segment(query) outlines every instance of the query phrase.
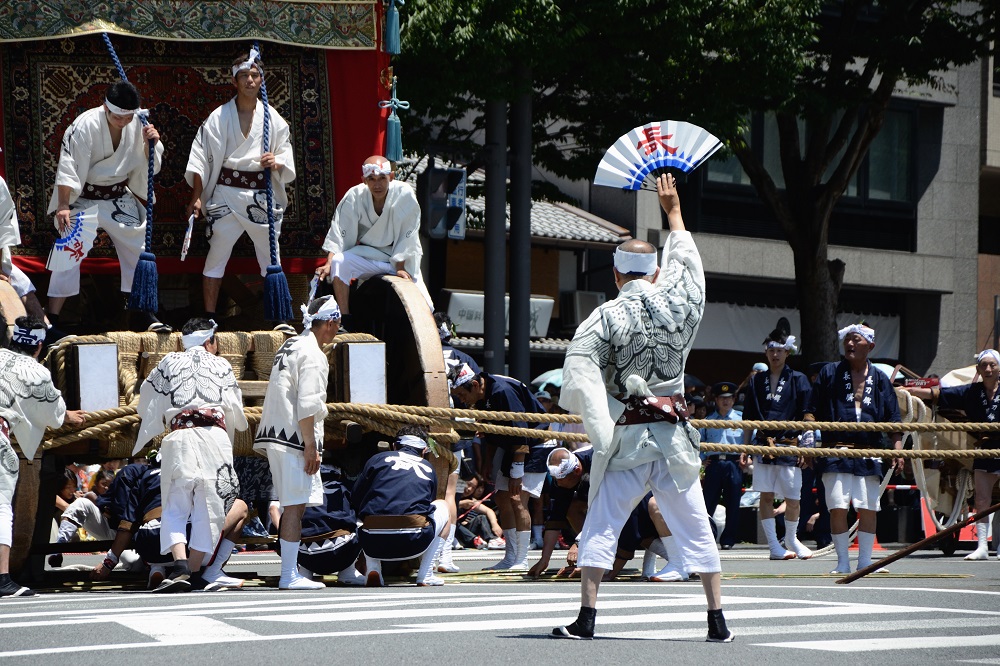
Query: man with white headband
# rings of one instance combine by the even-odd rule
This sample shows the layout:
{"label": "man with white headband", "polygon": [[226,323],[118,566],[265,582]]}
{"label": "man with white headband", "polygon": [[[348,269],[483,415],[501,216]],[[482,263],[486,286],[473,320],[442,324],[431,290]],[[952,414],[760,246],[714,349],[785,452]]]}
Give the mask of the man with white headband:
{"label": "man with white headband", "polygon": [[11,435],[15,435],[24,460],[33,460],[46,428],[55,428],[65,424],[78,425],[84,423],[84,413],[79,411],[67,411],[60,392],[53,385],[49,371],[37,361],[45,338],[46,328],[40,319],[23,316],[16,319],[9,349],[0,349],[0,597],[33,596],[33,591],[14,582],[10,577],[9,562],[13,523],[12,503],[20,469],[20,460],[12,445]]}
{"label": "man with white headband", "polygon": [[430,306],[431,300],[420,274],[422,251],[419,234],[421,212],[415,193],[409,184],[395,180],[392,165],[384,156],[370,156],[362,165],[362,183],[351,188],[339,203],[329,231],[322,247],[328,254],[326,263],[317,269],[317,275],[332,282],[334,294],[344,314],[349,315],[349,296],[351,281],[382,275],[392,275],[414,281]]}
{"label": "man with white headband", "polygon": [[450,529],[449,511],[445,501],[436,499],[437,479],[433,467],[424,459],[428,452],[428,434],[421,426],[407,425],[398,430],[392,451],[378,454],[369,459],[357,479],[352,494],[352,505],[361,524],[358,534],[366,557],[368,586],[379,587],[384,585],[381,567],[382,561],[398,561],[421,557],[416,581],[417,586],[440,586],[445,581],[432,573],[433,560]]}
{"label": "man with white headband", "polygon": [[721,605],[721,566],[699,481],[698,433],[687,423],[687,409],[684,400],[684,367],[705,308],[705,280],[701,259],[690,233],[685,230],[675,180],[670,174],[657,178],[658,197],[671,231],[659,267],[656,248],[639,240],[626,241],[616,253],[613,274],[620,296],[596,309],[577,330],[567,351],[560,404],[570,412],[580,414],[595,452],[590,477],[590,508],[580,538],[581,608],[576,621],[551,631],[554,638],[589,639],[594,636],[598,590],[604,572],[613,568],[618,535],[637,501],[650,489],[680,548],[683,570],[699,573],[708,603],[708,641],[731,642],[733,635],[726,626]]}
{"label": "man with white headband", "polygon": [[[976,367],[980,380],[971,384],[944,388],[905,388],[907,392],[919,398],[932,401],[935,407],[962,410],[970,422],[995,423],[1000,421],[1000,353],[993,349],[985,349],[975,356]],[[993,489],[1000,479],[1000,450],[997,458],[976,458],[973,463],[975,488],[974,499],[976,514],[982,514],[992,503]],[[989,556],[989,516],[976,521],[977,548],[964,558],[968,560],[987,560]],[[1000,449],[1000,433],[994,432],[970,433],[976,440],[976,449]],[[1000,536],[994,533],[994,544]]]}
{"label": "man with white headband", "polygon": [[258,98],[264,73],[259,54],[255,51],[235,59],[231,69],[235,97],[213,111],[200,127],[192,144],[184,178],[193,189],[186,211],[187,216],[204,217],[208,220],[207,234],[210,246],[203,271],[203,298],[206,318],[215,318],[222,281],[234,246],[244,232],[252,239],[262,277],[271,263],[270,254],[267,195],[264,171],[270,169],[275,235],[279,235],[283,216],[288,204],[286,189],[296,176],[289,126],[273,105],[269,105],[269,151],[263,152],[264,106]]}
{"label": "man with white headband", "polygon": [[[185,351],[167,354],[141,385],[137,413],[143,417],[133,454],[137,454],[147,443],[167,429],[160,446],[162,511],[160,537],[162,554],[171,553],[174,562],[169,575],[154,592],[180,592],[205,588],[207,583],[200,571],[207,555],[214,552],[223,535],[227,511],[238,496],[238,484],[234,470],[232,447],[236,431],[249,428],[243,409],[242,395],[229,361],[217,355],[216,322],[202,318],[188,320],[182,330],[182,341]],[[191,523],[190,540],[186,532],[189,519]]]}
{"label": "man with white headband", "polygon": [[[801,466],[806,464],[803,459],[792,456],[754,456],[753,488],[760,493],[760,520],[769,545],[771,560],[808,559],[813,553],[797,540],[802,482]],[[747,420],[786,421],[800,421],[810,401],[811,384],[805,375],[788,367],[786,363],[788,356],[796,352],[795,337],[778,327],[766,337],[763,343],[768,365],[766,370],[755,374],[751,379],[744,406],[743,418]],[[787,446],[814,446],[814,434],[812,430],[801,432],[788,430],[780,431],[757,430],[753,440],[755,445],[776,447]],[[785,498],[786,508],[784,516],[785,532],[784,548],[778,541],[774,513],[774,499]]]}
{"label": "man with white headband", "polygon": [[[838,333],[845,353],[840,363],[828,363],[819,373],[814,383],[804,419],[828,422],[901,422],[897,398],[888,377],[867,359],[875,344],[875,331],[861,323],[842,328]],[[830,516],[832,537],[838,558],[837,567],[830,573],[841,574],[850,573],[849,538],[847,519],[848,508],[853,504],[859,518],[857,570],[870,566],[874,544],[883,466],[882,459],[837,458],[815,458],[814,467],[822,476]],[[823,448],[883,448],[883,434],[878,432],[837,432],[821,432]],[[901,432],[888,433],[895,450],[902,449]],[[903,459],[893,459],[893,467],[902,472]]]}
{"label": "man with white headband", "polygon": [[[155,142],[154,173],[159,173],[164,149],[157,130],[151,122],[143,126],[138,116],[142,113],[138,91],[130,82],[118,81],[108,88],[104,104],[84,112],[73,121],[63,135],[54,187],[48,209],[61,236],[70,230],[72,213],[97,206],[97,225],[105,230],[115,245],[121,272],[120,290],[125,297],[126,308],[136,265],[145,243],[145,209],[148,186],[149,141]],[[50,278],[46,310],[52,323],[58,327],[60,313],[67,298],[80,293],[80,264],[76,263],[70,269],[53,272]],[[163,329],[151,314],[146,322],[153,329]],[[89,252],[90,247],[83,247],[83,253]]]}
{"label": "man with white headband", "polygon": [[[531,517],[528,509],[529,497],[540,498],[546,477],[546,459],[552,446],[552,440],[520,436],[485,433],[480,437],[487,450],[480,460],[480,472],[484,478],[492,478],[496,486],[495,498],[504,530],[506,549],[503,559],[486,569],[490,570],[528,570],[527,558],[531,539]],[[525,384],[513,378],[484,372],[476,373],[466,364],[448,369],[452,396],[458,401],[472,409],[520,413],[544,413],[544,408]],[[544,430],[545,424],[520,421],[497,421],[497,425]]]}
{"label": "man with white headband", "polygon": [[303,306],[303,333],[287,340],[275,355],[253,448],[267,456],[274,487],[282,513],[279,532],[281,559],[280,589],[307,590],[325,588],[324,583],[307,579],[298,572],[297,562],[304,510],[308,507],[322,506],[324,502],[323,484],[319,472],[323,448],[324,423],[327,413],[327,395],[329,364],[322,347],[332,341],[339,330],[341,315],[335,299],[330,295],[311,300],[308,307]]}

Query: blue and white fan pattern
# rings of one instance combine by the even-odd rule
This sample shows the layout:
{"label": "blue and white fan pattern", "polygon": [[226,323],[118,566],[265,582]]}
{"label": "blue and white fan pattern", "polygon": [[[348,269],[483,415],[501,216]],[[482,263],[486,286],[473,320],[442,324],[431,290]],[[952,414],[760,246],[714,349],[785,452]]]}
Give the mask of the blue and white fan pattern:
{"label": "blue and white fan pattern", "polygon": [[606,152],[598,167],[594,182],[599,185],[628,190],[655,189],[652,185],[643,187],[648,176],[672,167],[687,174],[703,163],[724,145],[719,139],[699,126],[687,122],[667,120],[647,124],[632,130],[618,139]]}

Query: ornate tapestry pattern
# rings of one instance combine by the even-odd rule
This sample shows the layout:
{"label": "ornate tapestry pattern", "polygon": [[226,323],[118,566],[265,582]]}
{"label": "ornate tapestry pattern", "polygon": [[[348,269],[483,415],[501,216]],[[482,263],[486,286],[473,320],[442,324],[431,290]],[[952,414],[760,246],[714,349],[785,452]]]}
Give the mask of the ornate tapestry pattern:
{"label": "ornate tapestry pattern", "polygon": [[[5,153],[8,184],[18,202],[22,241],[18,254],[45,256],[56,237],[51,219],[46,213],[64,130],[81,111],[101,105],[107,86],[118,77],[99,36],[19,44],[17,48],[1,44],[6,140]],[[184,209],[191,192],[183,177],[194,134],[211,111],[234,96],[230,65],[250,44],[190,44],[118,37],[115,44],[129,78],[139,89],[151,120],[161,134],[165,150],[163,166],[155,181],[153,252],[159,257],[178,257],[186,228]],[[283,257],[318,257],[335,205],[328,88],[324,53],[318,50],[262,44],[270,104],[289,122],[298,178],[288,187],[289,205],[284,215],[280,240]],[[204,221],[198,221],[189,256],[203,257],[208,251]],[[97,239],[91,256],[113,256],[109,238],[103,232]],[[254,257],[253,244],[244,236],[233,251],[235,257]]]}
{"label": "ornate tapestry pattern", "polygon": [[329,48],[372,49],[376,43],[375,2],[259,0],[159,0],[95,2],[84,0],[6,0],[0,4],[0,41],[17,41],[47,39],[105,32],[159,39],[187,41],[204,40],[262,39],[280,43]]}

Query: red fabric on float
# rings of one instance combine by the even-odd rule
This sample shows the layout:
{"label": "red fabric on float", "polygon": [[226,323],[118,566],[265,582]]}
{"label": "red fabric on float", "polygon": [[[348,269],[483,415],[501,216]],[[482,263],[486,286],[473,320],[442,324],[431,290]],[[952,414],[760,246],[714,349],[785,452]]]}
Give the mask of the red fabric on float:
{"label": "red fabric on float", "polygon": [[378,108],[378,101],[388,98],[390,94],[380,82],[380,74],[389,66],[389,55],[378,51],[329,51],[327,55],[328,87],[330,94],[330,111],[334,145],[334,183],[338,202],[350,188],[361,182],[361,165],[370,155],[384,153],[385,124],[388,113]]}

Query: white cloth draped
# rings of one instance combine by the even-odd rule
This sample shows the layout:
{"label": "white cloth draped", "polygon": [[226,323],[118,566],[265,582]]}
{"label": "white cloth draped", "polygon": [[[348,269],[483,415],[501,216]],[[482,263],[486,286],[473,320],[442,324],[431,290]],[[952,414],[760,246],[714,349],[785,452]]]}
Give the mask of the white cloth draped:
{"label": "white cloth draped", "polygon": [[54,387],[49,371],[33,358],[7,349],[0,349],[0,416],[6,420],[24,456],[29,460],[33,458],[47,428],[60,427],[65,417],[66,407],[60,392]]}
{"label": "white cloth draped", "polygon": [[298,422],[311,416],[315,419],[313,435],[318,450],[322,450],[325,418],[327,414],[327,392],[329,364],[314,335],[309,331],[289,339],[276,353],[264,401],[260,424],[255,438],[254,449],[263,452],[269,448],[290,449],[300,452],[304,449],[303,435]]}
{"label": "white cloth draped", "polygon": [[11,274],[12,265],[10,247],[18,246],[21,241],[15,205],[5,180],[0,176],[0,272],[7,276]]}
{"label": "white cloth draped", "polygon": [[705,303],[705,279],[700,257],[689,231],[674,231],[669,237],[657,283],[636,279],[625,284],[618,298],[603,304],[577,329],[566,356],[560,405],[572,413],[580,414],[595,451],[591,471],[590,501],[594,498],[606,470],[628,470],[657,459],[665,460],[675,486],[682,492],[698,481],[700,462],[696,448],[697,434],[692,428],[662,423],[616,426],[615,422],[624,413],[624,404],[616,398],[627,393],[626,380],[635,375],[644,381],[652,395],[669,396],[683,392],[684,366],[703,314]]}

